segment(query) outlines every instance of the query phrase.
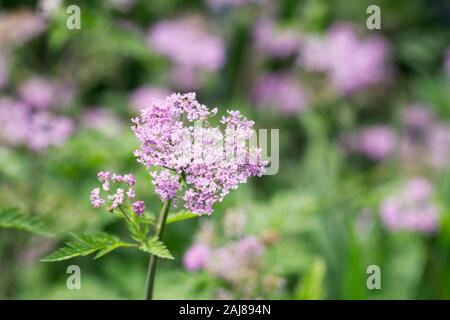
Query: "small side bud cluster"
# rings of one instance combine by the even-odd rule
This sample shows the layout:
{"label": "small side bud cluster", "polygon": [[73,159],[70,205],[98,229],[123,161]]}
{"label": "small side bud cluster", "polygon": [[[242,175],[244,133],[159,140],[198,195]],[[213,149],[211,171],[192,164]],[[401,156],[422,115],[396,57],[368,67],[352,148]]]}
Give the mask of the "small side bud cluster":
{"label": "small side bud cluster", "polygon": [[[122,205],[126,203],[127,200],[131,202],[135,197],[135,192],[134,188],[135,182],[135,177],[131,174],[120,175],[106,171],[102,171],[98,173],[98,179],[102,184],[101,188],[96,188],[91,191],[90,197],[91,203],[94,208],[99,208],[108,205],[108,211],[112,211]],[[132,210],[138,215],[142,215],[145,209],[144,201],[136,201],[131,204]],[[106,193],[106,196],[102,197],[102,193]]]}

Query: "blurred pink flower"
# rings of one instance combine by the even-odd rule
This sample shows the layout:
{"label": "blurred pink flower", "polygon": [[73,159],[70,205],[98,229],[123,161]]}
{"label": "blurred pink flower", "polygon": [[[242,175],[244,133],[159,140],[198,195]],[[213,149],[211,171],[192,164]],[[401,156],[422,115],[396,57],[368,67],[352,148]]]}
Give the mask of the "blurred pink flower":
{"label": "blurred pink flower", "polygon": [[263,252],[264,248],[264,247],[262,243],[258,237],[251,235],[245,237],[238,241],[235,245],[236,254],[239,256],[247,258],[252,255],[259,257]]}
{"label": "blurred pink flower", "polygon": [[0,101],[0,140],[10,145],[16,146],[18,145],[25,144],[27,138],[28,126],[28,121],[29,109],[27,105],[19,101],[14,100],[9,98],[2,98]]}
{"label": "blurred pink flower", "polygon": [[24,9],[13,11],[5,11],[0,14],[0,43],[4,46],[10,46],[19,45],[38,35],[46,29],[46,24],[44,18],[33,13],[32,11]]}
{"label": "blurred pink flower", "polygon": [[255,236],[250,235],[221,247],[215,248],[211,251],[210,256],[205,267],[206,270],[213,275],[235,284],[239,284],[244,279],[251,277],[252,273],[257,273],[258,268],[261,263],[261,259],[264,249],[262,242]]}
{"label": "blurred pink flower", "polygon": [[221,68],[225,61],[225,45],[221,38],[207,32],[204,28],[203,23],[185,19],[180,19],[176,20],[164,20],[157,23],[151,28],[148,34],[148,42],[150,46],[154,51],[167,57],[175,64],[192,68],[197,68],[212,71],[216,71]]}
{"label": "blurred pink flower", "polygon": [[362,40],[359,39],[357,34],[351,25],[343,23],[339,23],[332,26],[328,31],[327,35],[322,39],[315,37],[305,38],[301,47],[301,51],[298,59],[298,63],[311,71],[326,71],[332,85],[338,93],[346,95],[365,89],[375,84],[378,84],[387,79],[389,74],[387,63],[387,59],[389,54],[389,46],[387,42],[379,36],[371,36]]}
{"label": "blurred pink flower", "polygon": [[297,63],[307,70],[313,72],[319,72],[326,71],[329,65],[330,61],[330,54],[326,48],[326,39],[322,38],[318,36],[306,36],[302,39],[299,54],[297,61]]}
{"label": "blurred pink flower", "polygon": [[49,81],[43,78],[36,77],[27,80],[23,83],[19,89],[19,93],[23,101],[31,106],[42,109],[48,108],[54,104],[57,92],[56,87]]}
{"label": "blurred pink flower", "polygon": [[72,120],[64,116],[55,115],[46,111],[38,110],[34,110],[27,104],[11,99],[5,98],[0,101],[0,139],[13,146],[24,145],[33,150],[38,151],[43,151],[52,146],[59,146],[70,136],[74,129],[74,125]]}
{"label": "blurred pink flower", "polygon": [[263,76],[257,83],[253,90],[252,94],[254,102],[259,106],[273,108],[283,114],[289,115],[304,111],[307,106],[308,100],[307,96],[298,80],[288,74],[274,73]]}
{"label": "blurred pink flower", "polygon": [[428,127],[432,124],[433,120],[433,115],[432,111],[428,106],[416,104],[413,104],[406,107],[402,116],[403,123],[404,123],[407,129],[415,130],[419,129],[423,129]]}
{"label": "blurred pink flower", "polygon": [[450,126],[445,122],[436,120],[430,106],[415,104],[406,107],[403,116],[403,121],[405,129],[400,141],[400,154],[402,159],[406,164],[413,165],[427,165],[438,169],[446,167],[450,164]]}
{"label": "blurred pink flower", "polygon": [[171,68],[170,77],[175,87],[181,89],[185,91],[193,91],[200,87],[200,76],[198,72],[194,68],[187,66],[176,65]]}
{"label": "blurred pink flower", "polygon": [[379,36],[372,36],[364,40],[359,40],[354,30],[349,25],[341,24],[333,26],[328,33],[328,49],[331,54],[330,65],[330,79],[332,84],[339,93],[348,94],[381,82],[387,78],[387,72],[385,64],[389,48],[387,42]]}
{"label": "blurred pink flower", "polygon": [[356,150],[370,158],[379,161],[383,160],[387,157],[394,151],[397,141],[397,137],[394,131],[390,128],[386,126],[375,126],[373,127],[366,128],[358,132],[356,139],[356,144],[355,146]]}
{"label": "blurred pink flower", "polygon": [[38,9],[43,16],[47,18],[49,18],[55,15],[61,7],[62,3],[62,0],[39,0],[38,5]]}
{"label": "blurred pink flower", "polygon": [[39,112],[33,114],[31,120],[29,128],[28,142],[27,143],[30,148],[37,151],[43,151],[52,146],[59,146],[63,144],[72,133],[74,130],[74,124],[72,120],[64,116],[60,116],[54,115],[48,112]]}
{"label": "blurred pink flower", "polygon": [[186,270],[191,272],[203,269],[208,261],[210,254],[210,249],[207,245],[201,244],[195,244],[187,250],[183,258],[183,264]]}
{"label": "blurred pink flower", "polygon": [[169,90],[161,87],[157,87],[148,85],[144,85],[139,87],[132,91],[130,98],[130,104],[134,110],[139,111],[144,108],[148,106],[152,99],[156,98],[157,99],[162,99],[171,94]]}
{"label": "blurred pink flower", "polygon": [[439,213],[438,209],[432,202],[433,187],[431,183],[424,178],[419,177],[411,180],[398,192],[386,198],[382,203],[380,209],[381,218],[386,227],[392,231],[401,230],[406,230],[424,232],[435,232],[438,227],[438,221]]}
{"label": "blurred pink flower", "polygon": [[40,77],[33,77],[26,80],[19,88],[19,94],[22,100],[32,107],[39,109],[46,109],[54,107],[60,107],[69,104],[73,99],[75,92],[74,87],[68,83],[61,81],[53,81]]}
{"label": "blurred pink flower", "polygon": [[447,50],[445,54],[444,61],[444,68],[447,74],[450,76],[450,48],[448,49]]}
{"label": "blurred pink flower", "polygon": [[253,34],[254,40],[257,48],[266,55],[281,58],[285,58],[295,54],[299,46],[300,40],[299,34],[294,29],[281,28],[277,26],[272,21],[265,19],[257,23],[254,29]]}

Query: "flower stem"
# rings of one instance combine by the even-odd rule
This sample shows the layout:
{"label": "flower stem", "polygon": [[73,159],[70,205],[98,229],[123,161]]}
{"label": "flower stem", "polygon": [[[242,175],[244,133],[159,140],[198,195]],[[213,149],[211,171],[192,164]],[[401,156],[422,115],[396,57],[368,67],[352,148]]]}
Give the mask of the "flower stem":
{"label": "flower stem", "polygon": [[[153,290],[158,257],[154,255],[150,255],[148,269],[147,273],[147,277],[146,300],[153,300]],[[165,201],[160,213],[156,231],[156,234],[159,240],[162,240],[164,233],[167,218],[171,203],[171,199]]]}

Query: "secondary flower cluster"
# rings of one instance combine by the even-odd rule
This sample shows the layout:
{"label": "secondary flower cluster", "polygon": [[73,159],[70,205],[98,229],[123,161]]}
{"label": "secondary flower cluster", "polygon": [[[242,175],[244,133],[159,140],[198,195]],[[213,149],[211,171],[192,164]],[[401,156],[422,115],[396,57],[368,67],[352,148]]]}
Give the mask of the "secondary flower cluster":
{"label": "secondary flower cluster", "polygon": [[33,150],[41,152],[52,146],[58,146],[63,144],[66,139],[70,136],[74,129],[73,121],[69,118],[58,114],[51,110],[26,103],[22,101],[9,98],[4,98],[0,100],[0,140],[10,145],[15,146],[23,145]]}
{"label": "secondary flower cluster", "polygon": [[[135,182],[135,177],[131,174],[120,175],[106,171],[102,171],[98,173],[98,179],[102,184],[101,188],[96,188],[91,191],[90,197],[91,203],[94,208],[99,208],[105,205],[108,205],[108,210],[112,212],[113,210],[126,203],[127,200],[132,201],[135,197],[135,192],[134,188]],[[142,215],[145,209],[144,201],[136,201],[131,204],[132,210],[138,215]],[[102,197],[101,192],[107,193],[106,197]]]}
{"label": "secondary flower cluster", "polygon": [[315,37],[305,38],[302,42],[298,63],[306,69],[312,71],[325,71],[334,89],[341,94],[350,94],[386,80],[388,75],[387,68],[387,60],[389,51],[389,47],[386,41],[382,38],[378,36],[372,36],[366,39],[361,40],[351,25],[340,23],[331,27],[325,38],[321,38]]}
{"label": "secondary flower cluster", "polygon": [[198,86],[200,71],[213,72],[221,68],[225,61],[225,46],[222,39],[214,35],[207,32],[203,21],[186,18],[188,19],[165,20],[159,22],[150,29],[148,36],[148,44],[154,51],[169,58],[173,64],[172,67],[172,79],[177,87],[187,89],[192,89]]}
{"label": "secondary flower cluster", "polygon": [[[186,269],[191,272],[203,270],[213,277],[225,282],[234,289],[227,294],[237,293],[247,298],[255,298],[265,294],[271,294],[282,288],[283,280],[273,275],[265,274],[263,270],[263,254],[265,250],[265,243],[260,237],[253,235],[245,235],[244,232],[246,221],[245,215],[239,211],[229,211],[225,216],[225,222],[223,226],[224,232],[227,239],[223,245],[216,245],[214,225],[208,224],[204,224],[197,235],[195,243],[188,249],[183,258],[183,263]],[[219,298],[222,298],[225,292],[223,288]],[[258,285],[262,280],[263,286]],[[272,286],[275,282],[279,285]]]}
{"label": "secondary flower cluster", "polygon": [[197,214],[211,214],[215,203],[222,200],[230,191],[236,189],[240,183],[245,183],[250,176],[261,176],[267,163],[260,158],[261,150],[252,146],[248,147],[246,142],[252,135],[253,122],[248,120],[237,111],[228,111],[228,115],[223,117],[221,123],[225,126],[224,135],[218,127],[210,127],[208,120],[217,113],[217,109],[209,110],[207,106],[201,104],[197,101],[194,93],[186,94],[173,94],[162,100],[154,99],[150,101],[149,106],[141,111],[141,116],[132,120],[135,124],[132,129],[141,144],[139,149],[135,151],[135,155],[140,163],[153,170],[155,166],[161,169],[151,173],[156,191],[162,200],[174,199],[178,193],[184,189],[183,199],[185,208]]}
{"label": "secondary flower cluster", "polygon": [[442,121],[434,114],[432,106],[414,104],[407,107],[403,115],[404,133],[401,138],[399,147],[402,161],[409,167],[413,167],[421,165],[437,169],[447,168],[450,163],[450,126],[447,121]]}
{"label": "secondary flower cluster", "polygon": [[427,167],[438,169],[446,168],[450,162],[450,127],[446,122],[438,120],[432,112],[432,107],[424,105],[413,104],[405,107],[402,117],[400,122],[403,130],[400,132],[396,132],[393,127],[385,125],[378,125],[362,128],[343,137],[343,144],[346,151],[361,154],[375,161],[381,161],[386,159],[393,155],[397,155],[406,168]]}
{"label": "secondary flower cluster", "polygon": [[439,210],[432,201],[433,187],[429,181],[423,178],[414,178],[407,183],[401,191],[385,199],[380,207],[382,222],[391,230],[407,230],[423,232],[434,232],[438,227]]}
{"label": "secondary flower cluster", "polygon": [[445,54],[444,61],[444,67],[445,71],[449,76],[450,74],[450,48],[448,48]]}

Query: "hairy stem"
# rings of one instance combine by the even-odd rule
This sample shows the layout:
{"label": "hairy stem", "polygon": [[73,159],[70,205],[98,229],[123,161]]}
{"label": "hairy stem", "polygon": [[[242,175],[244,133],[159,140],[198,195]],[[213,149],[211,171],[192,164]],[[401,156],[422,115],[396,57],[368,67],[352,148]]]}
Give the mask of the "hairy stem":
{"label": "hairy stem", "polygon": [[[148,269],[147,273],[146,300],[153,300],[153,291],[156,269],[157,265],[158,257],[154,255],[150,255]],[[164,232],[167,218],[171,203],[170,199],[163,203],[164,204],[161,210],[156,230],[156,235],[161,241],[164,234]]]}

